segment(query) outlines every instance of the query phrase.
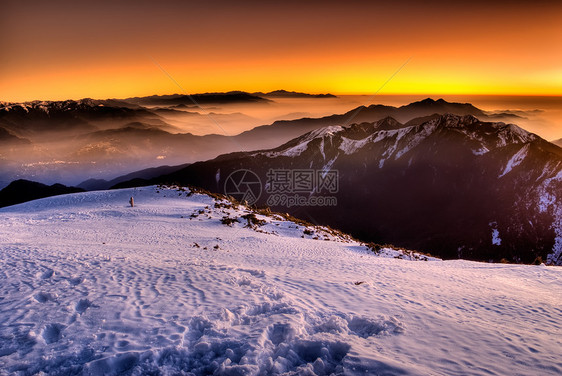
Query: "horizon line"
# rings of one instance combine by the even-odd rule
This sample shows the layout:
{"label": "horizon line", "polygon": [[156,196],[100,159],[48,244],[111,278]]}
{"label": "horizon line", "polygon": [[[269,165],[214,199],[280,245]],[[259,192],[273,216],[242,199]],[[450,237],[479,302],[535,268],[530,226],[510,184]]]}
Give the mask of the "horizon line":
{"label": "horizon line", "polygon": [[[548,94],[500,93],[398,93],[394,93],[380,93],[375,96],[377,97],[392,96],[396,97],[413,96],[423,96],[429,98],[443,96],[492,97],[518,97],[551,98],[562,98],[562,94]],[[374,94],[367,92],[358,93],[356,92],[312,92],[292,90],[282,89],[267,91],[258,91],[233,90],[219,91],[209,91],[189,93],[189,95],[214,94],[223,94],[236,92],[252,94],[260,92],[266,94],[270,92],[281,91],[285,91],[289,93],[299,93],[313,95],[355,96],[371,96]],[[75,97],[60,99],[43,99],[17,100],[8,100],[0,99],[0,102],[11,103],[23,103],[47,101],[53,102],[69,100],[81,100],[85,99],[100,100],[125,99],[138,97],[139,98],[154,96],[179,95],[187,95],[180,93],[169,93],[167,94],[150,94],[144,95],[140,94],[131,96],[96,98],[91,96]],[[325,98],[309,98],[312,99],[327,99]],[[307,99],[305,98],[293,98],[296,99]]]}

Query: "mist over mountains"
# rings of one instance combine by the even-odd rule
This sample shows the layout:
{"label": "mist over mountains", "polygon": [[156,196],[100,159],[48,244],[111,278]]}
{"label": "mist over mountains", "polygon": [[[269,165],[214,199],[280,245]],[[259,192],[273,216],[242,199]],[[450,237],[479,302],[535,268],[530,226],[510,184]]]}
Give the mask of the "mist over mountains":
{"label": "mist over mountains", "polygon": [[[224,192],[232,173],[245,169],[256,174],[264,187],[273,183],[269,177],[272,171],[338,171],[338,189],[328,195],[337,199],[337,204],[325,206],[273,204],[265,190],[261,192],[256,205],[268,205],[273,209],[346,231],[363,240],[382,244],[389,243],[434,254],[446,258],[462,258],[486,261],[537,262],[547,261],[554,263],[562,262],[562,164],[562,149],[514,125],[482,121],[471,115],[444,114],[415,120],[404,124],[390,117],[374,122],[365,122],[348,126],[331,126],[315,130],[270,150],[228,154],[209,161],[195,163],[174,173],[144,182],[148,184],[171,182],[200,186],[215,192]],[[310,196],[323,197],[326,193],[313,190],[299,194],[310,200]],[[292,197],[295,191],[285,191],[286,196]]]}
{"label": "mist over mountains", "polygon": [[7,0],[0,7],[0,357],[0,376],[343,376],[562,376],[562,48],[562,2],[346,1],[19,1]]}
{"label": "mist over mountains", "polygon": [[[272,148],[317,128],[354,122],[373,122],[390,115],[403,122],[416,118],[449,112],[462,115],[471,114],[483,119],[497,118],[498,114],[490,115],[472,105],[428,99],[399,107],[376,105],[358,107],[338,115],[290,120],[280,120],[233,135],[226,131],[230,125],[240,128],[240,124],[249,124],[259,121],[236,110],[246,105],[255,108],[268,108],[281,98],[305,98],[322,102],[332,100],[334,96],[329,94],[314,95],[283,91],[276,91],[259,95],[240,92],[202,94],[189,97],[182,95],[156,96],[139,98],[96,100],[38,101],[23,103],[0,103],[0,142],[3,146],[0,152],[0,187],[7,185],[10,181],[21,178],[36,180],[51,184],[57,182],[74,185],[91,178],[110,179],[137,170],[163,165],[177,165],[210,159],[229,152]],[[208,127],[208,134],[198,135],[184,130]],[[206,104],[205,109],[194,105],[192,99]],[[503,114],[508,119],[514,118],[514,114]]]}
{"label": "mist over mountains", "polygon": [[[498,118],[515,121],[523,114],[519,111],[486,112],[468,103],[451,103],[444,100],[426,99],[398,107],[382,105],[361,106],[341,114],[292,120],[280,120],[231,136],[215,134],[201,135],[180,132],[170,120],[175,116],[207,116],[178,101],[184,97],[173,95],[120,100],[90,100],[54,102],[2,103],[0,110],[1,142],[9,146],[2,149],[2,172],[7,186],[11,175],[49,176],[57,181],[89,190],[163,183],[191,184],[224,194],[228,177],[237,170],[248,170],[257,175],[264,191],[256,194],[257,204],[346,231],[363,240],[382,244],[386,243],[432,253],[445,258],[523,262],[562,262],[562,208],[559,204],[562,178],[562,149],[514,125],[498,122]],[[324,173],[337,170],[338,188],[330,195],[337,201],[335,205],[292,205],[267,199],[268,174],[271,170],[311,170]],[[258,106],[270,106],[272,102],[255,100],[256,94],[235,92],[204,97],[218,102],[247,100]],[[139,102],[154,103],[169,100],[175,103],[169,106],[144,107]],[[303,94],[282,91],[267,95],[311,98]],[[25,158],[37,158],[51,156],[55,162],[25,162]],[[322,192],[311,191],[300,196],[320,197]]]}

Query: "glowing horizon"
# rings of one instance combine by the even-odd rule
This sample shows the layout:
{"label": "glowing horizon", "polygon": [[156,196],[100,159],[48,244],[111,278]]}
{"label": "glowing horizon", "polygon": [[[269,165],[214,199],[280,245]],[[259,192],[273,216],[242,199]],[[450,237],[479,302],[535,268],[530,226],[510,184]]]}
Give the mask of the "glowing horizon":
{"label": "glowing horizon", "polygon": [[[246,2],[234,4],[224,1],[211,1],[201,5],[171,0],[159,5],[148,2],[86,2],[78,4],[63,0],[47,3],[37,2],[30,7],[24,2],[7,1],[0,17],[0,32],[10,37],[0,40],[0,101],[60,100],[91,97],[99,99],[180,93],[222,92],[236,90],[251,92],[283,89],[311,93],[332,93],[338,95],[371,95],[381,87],[406,60],[411,59],[379,92],[386,95],[493,95],[562,96],[562,50],[554,48],[562,43],[562,5],[541,1],[532,4],[488,3],[453,4],[438,0],[422,5],[408,1],[392,5],[358,1],[341,4],[337,2],[289,2],[283,5]],[[159,65],[164,68],[173,80],[160,70]]]}

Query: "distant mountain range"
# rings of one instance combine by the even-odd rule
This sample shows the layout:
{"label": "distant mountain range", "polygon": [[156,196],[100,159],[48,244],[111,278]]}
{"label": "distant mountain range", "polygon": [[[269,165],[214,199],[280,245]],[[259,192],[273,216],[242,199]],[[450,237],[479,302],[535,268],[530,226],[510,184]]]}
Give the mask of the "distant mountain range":
{"label": "distant mountain range", "polygon": [[0,103],[0,126],[15,136],[31,139],[36,142],[44,140],[50,136],[60,137],[86,133],[113,127],[118,124],[140,121],[158,126],[165,126],[166,124],[159,116],[141,107],[132,108],[124,102],[114,101],[109,102],[89,99],[60,101],[38,101],[22,103]]}
{"label": "distant mountain range", "polygon": [[142,182],[163,175],[173,173],[186,167],[190,164],[184,164],[176,166],[162,166],[140,170],[123,175],[110,180],[100,179],[90,179],[86,180],[74,187],[70,187],[60,184],[46,185],[38,182],[20,179],[14,181],[0,191],[0,207],[7,206],[47,197],[70,193],[99,190],[106,190],[121,183],[126,182],[130,183],[135,181]]}
{"label": "distant mountain range", "polygon": [[164,95],[158,95],[142,97],[135,97],[123,99],[124,102],[147,106],[162,106],[181,105],[194,106],[205,104],[216,104],[241,103],[249,103],[270,102],[270,100],[261,96],[240,91],[233,91],[225,93],[182,94]]}
{"label": "distant mountain range", "polygon": [[14,181],[0,191],[0,207],[9,206],[36,199],[59,195],[71,193],[83,192],[86,190],[75,187],[68,187],[61,184],[55,184],[50,186],[36,182],[21,179]]}
{"label": "distant mountain range", "polygon": [[[501,261],[562,263],[562,149],[514,125],[482,121],[470,114],[460,115],[445,114],[412,120],[405,125],[390,116],[374,122],[364,122],[347,126],[335,125],[314,130],[273,149],[254,152],[240,152],[221,156],[213,160],[195,163],[173,173],[146,181],[136,181],[130,185],[176,182],[198,186],[223,193],[230,175],[237,170],[250,170],[259,177],[265,192],[269,171],[337,171],[339,188],[330,194],[338,200],[336,206],[296,206],[270,205],[273,209],[346,231],[365,241],[388,243],[435,254],[442,257]],[[412,106],[417,109],[443,104],[425,101]],[[256,205],[266,205],[270,196],[263,192]],[[314,191],[301,194],[307,198],[324,194]],[[358,119],[374,115],[369,111]],[[463,106],[468,111],[474,111],[470,106]],[[375,106],[371,111],[380,111]]]}
{"label": "distant mountain range", "polygon": [[100,179],[88,179],[77,185],[77,187],[88,191],[97,190],[105,190],[124,182],[134,180],[145,180],[172,173],[188,166],[190,164],[184,164],[177,166],[162,166],[140,170],[110,180]]}
{"label": "distant mountain range", "polygon": [[[38,101],[22,103],[12,103],[0,102],[0,127],[10,135],[22,138],[54,133],[58,136],[63,132],[82,135],[106,129],[132,128],[130,124],[141,124],[143,128],[155,127],[173,134],[174,128],[165,122],[160,113],[183,115],[202,115],[177,109],[179,105],[170,102],[179,98],[186,99],[181,95],[167,95],[136,98],[103,100],[84,99],[76,101]],[[489,114],[467,103],[450,103],[442,99],[434,100],[428,99],[398,107],[379,105],[361,106],[343,114],[326,116],[321,118],[306,118],[294,120],[282,120],[247,131],[235,136],[238,142],[259,139],[264,142],[273,135],[277,137],[287,133],[280,142],[284,142],[318,127],[374,121],[390,116],[401,122],[406,122],[412,119],[438,114],[451,113],[462,115],[473,115],[483,119],[502,117],[515,119],[519,116],[510,113],[498,114]],[[206,98],[210,101],[260,101],[257,96],[242,92],[198,94],[190,96],[200,101]],[[171,107],[151,109],[142,107],[139,103],[144,102],[162,101]],[[317,95],[280,91],[268,93],[286,93],[290,96],[300,97],[304,96],[317,97]],[[258,145],[258,147],[270,147],[275,145]],[[329,94],[322,94],[319,96],[332,96]]]}
{"label": "distant mountain range", "polygon": [[[399,107],[376,105],[359,107],[345,113],[317,118],[304,118],[290,121],[280,120],[268,125],[261,126],[234,136],[212,134],[200,136],[182,132],[167,121],[176,117],[192,119],[208,116],[193,111],[191,107],[181,104],[171,105],[180,95],[143,97],[147,100],[166,101],[167,107],[147,108],[128,99],[61,101],[39,101],[24,103],[0,103],[0,143],[4,146],[0,150],[0,187],[19,177],[31,177],[35,179],[54,178],[66,184],[75,184],[85,179],[121,175],[136,169],[154,166],[165,161],[168,165],[177,165],[210,159],[229,152],[273,148],[307,132],[327,126],[376,121],[391,115],[402,123],[422,117],[430,118],[448,112],[462,115],[470,114],[483,119],[496,119],[497,114],[490,115],[472,105],[428,99]],[[253,94],[235,92],[218,94],[200,94],[209,100],[247,100],[253,103]],[[213,118],[222,123],[222,116],[236,117],[238,121],[244,121],[244,114],[212,114]],[[279,91],[273,95],[301,95],[305,94]],[[507,120],[517,115],[508,114]]]}
{"label": "distant mountain range", "polygon": [[[79,101],[15,103],[0,103],[0,143],[7,145],[0,150],[0,163],[8,163],[15,155],[14,150],[34,152],[37,138],[50,133],[55,140],[70,128],[72,138],[59,137],[65,145],[71,145],[67,155],[69,160],[94,161],[90,164],[62,165],[67,173],[80,175],[85,169],[119,165],[122,172],[134,170],[134,162],[148,157],[154,161],[161,155],[169,162],[177,161],[177,165],[145,170],[112,179],[92,179],[84,181],[79,189],[97,189],[168,182],[194,185],[223,193],[227,177],[236,170],[246,169],[256,173],[265,185],[269,170],[291,170],[338,171],[338,190],[332,194],[337,200],[337,206],[287,206],[273,203],[273,209],[344,230],[366,241],[391,244],[434,253],[441,257],[483,260],[562,263],[562,149],[514,125],[490,121],[502,116],[515,120],[520,115],[511,113],[489,114],[469,104],[427,99],[399,107],[376,105],[359,107],[343,114],[276,122],[234,136],[214,135],[198,136],[187,133],[172,133],[173,127],[166,123],[156,110],[120,100],[99,101],[86,99]],[[33,190],[45,192],[48,188],[18,189],[8,190],[34,199]],[[268,195],[263,194],[257,202],[258,206],[267,204]],[[318,192],[309,192],[308,197],[319,196]],[[168,111],[182,111],[171,106]]]}
{"label": "distant mountain range", "polygon": [[[398,107],[382,105],[361,106],[342,114],[338,114],[317,118],[305,118],[294,120],[280,120],[268,125],[257,127],[234,137],[244,143],[249,141],[259,141],[263,148],[270,148],[310,131],[327,126],[348,125],[356,123],[377,121],[387,117],[392,117],[401,122],[406,122],[410,121],[419,122],[447,113],[462,115],[472,115],[482,119],[489,120],[496,119],[497,114],[490,115],[468,103],[451,103],[441,99],[435,100],[428,98],[421,101]],[[505,120],[514,119],[517,115],[507,114]]]}
{"label": "distant mountain range", "polygon": [[254,95],[262,97],[281,98],[337,98],[337,96],[330,94],[311,94],[299,92],[283,90],[275,90],[277,91],[266,92],[268,93],[259,92],[251,93]]}
{"label": "distant mountain range", "polygon": [[[336,98],[331,94],[310,94],[280,90],[267,93],[250,93],[238,91],[219,93],[156,95],[151,96],[100,100],[87,98],[79,100],[51,101],[36,101],[19,103],[5,102],[0,102],[0,140],[5,137],[6,132],[12,136],[24,137],[38,134],[43,135],[55,132],[71,132],[86,133],[92,131],[109,128],[116,128],[130,122],[141,122],[166,128],[166,123],[158,113],[162,112],[167,115],[190,115],[208,116],[197,113],[198,105],[221,105],[233,103],[257,103],[266,104],[272,101],[266,97],[279,98],[287,97],[296,98]],[[148,108],[144,106],[162,106],[162,108]],[[190,113],[184,110],[195,110]],[[213,114],[218,117],[224,114]]]}
{"label": "distant mountain range", "polygon": [[257,92],[251,93],[240,91],[234,91],[223,93],[182,94],[162,95],[157,95],[142,97],[135,97],[123,99],[116,99],[123,102],[146,106],[193,106],[213,104],[216,105],[220,104],[241,103],[262,103],[273,102],[268,98],[338,98],[332,94],[311,94],[299,92],[283,90],[276,90],[269,92]]}

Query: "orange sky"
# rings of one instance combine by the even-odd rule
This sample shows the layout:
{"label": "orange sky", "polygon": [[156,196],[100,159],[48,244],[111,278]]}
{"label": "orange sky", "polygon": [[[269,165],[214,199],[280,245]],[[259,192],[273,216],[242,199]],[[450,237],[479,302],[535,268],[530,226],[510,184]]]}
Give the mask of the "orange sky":
{"label": "orange sky", "polygon": [[287,1],[271,4],[264,1],[47,1],[0,1],[0,100],[19,101],[38,99],[99,98],[175,93],[181,90],[154,62],[159,63],[188,93],[233,90],[260,91],[283,89],[313,92],[356,93],[373,93],[407,60],[412,59],[384,88],[380,93],[562,95],[562,6],[554,1],[536,1],[521,5],[508,2],[476,1],[454,4],[444,1],[409,2],[339,1]]}

